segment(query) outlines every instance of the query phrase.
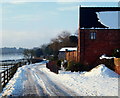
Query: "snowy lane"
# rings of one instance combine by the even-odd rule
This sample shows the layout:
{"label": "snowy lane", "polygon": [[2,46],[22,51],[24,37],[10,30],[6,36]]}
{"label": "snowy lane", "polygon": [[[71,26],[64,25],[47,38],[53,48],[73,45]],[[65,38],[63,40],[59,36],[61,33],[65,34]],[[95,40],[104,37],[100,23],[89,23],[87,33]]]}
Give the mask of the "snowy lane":
{"label": "snowy lane", "polygon": [[36,80],[39,80],[41,81],[41,83],[38,81],[39,85],[42,85],[43,89],[44,87],[44,92],[45,90],[47,94],[51,96],[73,96],[77,95],[77,94],[66,87],[64,86],[66,85],[64,85],[58,81],[58,82],[54,80],[52,80],[52,79],[48,77],[46,73],[40,70],[38,70],[38,67],[34,67],[36,68],[32,69],[33,71],[34,77],[36,77]]}
{"label": "snowy lane", "polygon": [[[49,77],[48,73],[44,72],[45,71],[41,69],[44,68],[45,68],[45,64],[41,65],[43,64],[34,64],[32,65],[28,65],[24,66],[19,70],[21,71],[19,75],[18,75],[19,77],[15,83],[12,84],[14,85],[9,85],[11,89],[9,90],[11,91],[9,95],[7,92],[8,89],[7,89],[3,92],[3,96],[76,96],[77,94],[73,91],[72,91],[69,89],[64,85],[61,82],[57,81],[56,81],[50,77]],[[4,93],[5,91],[6,93],[6,94]]]}
{"label": "snowy lane", "polygon": [[[34,75],[34,73],[32,73],[30,69],[27,69],[26,72],[25,77],[26,75],[27,79],[28,80],[24,81],[23,86],[24,87],[22,96],[42,96],[40,95],[44,96],[46,95],[43,91],[42,86],[41,88],[40,84]],[[39,84],[38,85],[38,83],[39,83]],[[22,89],[21,88],[21,90],[22,90]]]}

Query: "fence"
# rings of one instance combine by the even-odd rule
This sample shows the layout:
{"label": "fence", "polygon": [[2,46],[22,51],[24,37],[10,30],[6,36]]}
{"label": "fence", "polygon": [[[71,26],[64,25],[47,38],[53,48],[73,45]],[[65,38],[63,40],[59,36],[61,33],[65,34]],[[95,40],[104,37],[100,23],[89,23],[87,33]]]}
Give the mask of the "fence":
{"label": "fence", "polygon": [[4,62],[4,64],[3,64],[5,69],[3,70],[5,71],[0,72],[0,92],[2,92],[2,91],[5,86],[13,76],[16,72],[18,68],[19,67],[26,64],[27,61],[23,61],[21,62],[16,62],[18,63],[12,62],[14,63],[8,64],[6,62],[6,67]]}
{"label": "fence", "polygon": [[67,51],[66,54],[66,60],[69,61],[73,61],[77,62],[77,51]]}

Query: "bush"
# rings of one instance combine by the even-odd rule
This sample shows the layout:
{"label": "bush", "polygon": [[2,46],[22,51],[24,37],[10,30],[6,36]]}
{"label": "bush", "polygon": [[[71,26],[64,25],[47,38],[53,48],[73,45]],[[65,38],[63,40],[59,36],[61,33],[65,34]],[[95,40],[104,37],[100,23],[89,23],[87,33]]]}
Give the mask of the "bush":
{"label": "bush", "polygon": [[69,61],[67,66],[66,70],[68,70],[72,72],[74,72],[74,68],[75,64],[73,61]]}
{"label": "bush", "polygon": [[115,49],[113,53],[113,56],[117,58],[120,58],[120,49]]}
{"label": "bush", "polygon": [[112,70],[114,70],[115,66],[114,63],[114,59],[107,59],[104,64],[109,68]]}
{"label": "bush", "polygon": [[68,70],[72,72],[77,71],[75,72],[81,71],[85,71],[84,65],[81,64],[76,62],[71,61],[67,63],[69,64],[68,65],[66,69],[67,70]]}
{"label": "bush", "polygon": [[58,71],[59,69],[56,63],[56,61],[48,61],[50,62],[46,63],[46,67],[49,69],[51,69],[49,70],[55,73],[58,74]]}
{"label": "bush", "polygon": [[61,67],[61,60],[58,60],[57,63],[57,65],[60,69]]}

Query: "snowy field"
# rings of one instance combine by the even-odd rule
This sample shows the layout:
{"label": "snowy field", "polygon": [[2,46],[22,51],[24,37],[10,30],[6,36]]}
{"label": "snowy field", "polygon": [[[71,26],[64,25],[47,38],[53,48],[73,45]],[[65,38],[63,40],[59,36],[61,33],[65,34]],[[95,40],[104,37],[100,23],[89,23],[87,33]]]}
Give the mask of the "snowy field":
{"label": "snowy field", "polygon": [[[49,93],[48,95],[52,96],[57,96],[57,94],[55,95],[55,93],[51,92],[50,89],[47,88],[52,86],[49,85],[55,86],[51,83],[54,82],[60,89],[65,89],[67,88],[66,92],[72,92],[71,95],[78,96],[118,96],[118,82],[119,76],[114,72],[109,69],[102,64],[98,66],[89,72],[80,72],[82,73],[76,72],[63,71],[61,70],[60,69],[59,74],[56,74],[52,72],[50,72],[50,70],[46,68],[45,61],[44,62],[35,64],[27,65],[23,66],[17,70],[16,74],[14,76],[9,82],[3,90],[3,91],[0,95],[1,96],[8,96],[12,95],[21,96],[23,93],[23,97],[24,96],[23,92],[26,92],[27,84],[30,84],[32,87],[36,88],[36,87],[33,86],[39,84],[45,91],[46,93],[50,92]],[[45,76],[50,79],[49,81],[44,79],[45,77]],[[36,90],[36,92],[40,92],[37,87],[37,91],[35,88],[34,94]],[[36,84],[33,84],[30,82],[35,81]],[[29,76],[30,79],[30,80],[31,81],[27,82],[29,79],[27,79]],[[24,75],[26,74],[27,71],[28,76]],[[42,75],[44,75],[43,79],[42,76]],[[40,74],[37,73],[41,72],[40,73]],[[37,94],[40,95],[40,94],[41,93]],[[50,81],[51,81],[53,82],[49,82]],[[31,73],[28,73],[29,72]],[[34,80],[31,80],[32,79]]]}

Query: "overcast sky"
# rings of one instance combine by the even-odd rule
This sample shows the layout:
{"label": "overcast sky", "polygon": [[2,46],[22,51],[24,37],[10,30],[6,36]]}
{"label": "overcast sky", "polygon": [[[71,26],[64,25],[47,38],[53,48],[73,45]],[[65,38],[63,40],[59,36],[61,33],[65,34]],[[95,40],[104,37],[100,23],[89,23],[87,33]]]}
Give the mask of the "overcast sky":
{"label": "overcast sky", "polygon": [[[15,47],[19,48],[20,47],[29,48],[38,47],[43,44],[49,43],[51,39],[56,37],[59,34],[64,31],[69,31],[67,32],[73,33],[77,30],[78,26],[78,5],[85,6],[118,6],[118,3],[116,2],[66,2],[68,3],[62,2],[16,2],[13,0],[15,2],[8,2],[5,0],[6,2],[4,3],[0,3],[1,8],[3,8],[0,11],[0,23],[2,23],[0,27],[0,32],[2,43],[2,47]],[[114,28],[115,28],[118,21],[118,14],[108,13],[107,16],[116,17],[111,21],[115,21],[110,25],[110,21],[108,20],[104,23],[106,24],[111,26]],[[107,19],[109,19],[110,18],[105,18],[103,17],[107,15],[106,14],[100,15],[102,14],[99,14],[99,18],[100,16],[102,20],[101,19],[102,22]]]}

